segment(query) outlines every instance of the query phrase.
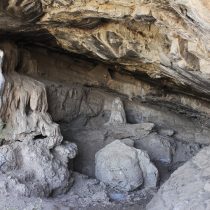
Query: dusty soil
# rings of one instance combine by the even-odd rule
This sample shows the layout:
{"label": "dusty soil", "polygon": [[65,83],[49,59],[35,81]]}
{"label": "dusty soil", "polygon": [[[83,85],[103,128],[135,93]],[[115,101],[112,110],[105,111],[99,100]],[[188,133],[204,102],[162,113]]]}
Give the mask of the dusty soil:
{"label": "dusty soil", "polygon": [[74,185],[67,194],[58,197],[47,199],[36,198],[18,197],[16,195],[8,194],[6,195],[2,192],[0,192],[0,202],[1,210],[74,210],[72,209],[79,210],[104,210],[108,209],[114,210],[123,209],[132,210],[136,209],[141,210],[145,209],[146,204],[150,201],[155,192],[155,189],[140,189],[134,192],[128,193],[121,193],[107,187],[102,183],[95,179],[89,179],[87,176],[76,173],[74,173],[75,181]]}

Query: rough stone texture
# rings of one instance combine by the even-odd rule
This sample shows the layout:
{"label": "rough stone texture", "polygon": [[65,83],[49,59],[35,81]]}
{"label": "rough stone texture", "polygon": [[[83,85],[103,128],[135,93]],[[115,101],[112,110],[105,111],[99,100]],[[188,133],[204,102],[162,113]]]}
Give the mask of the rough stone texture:
{"label": "rough stone texture", "polygon": [[[103,148],[103,147],[117,139],[121,139],[122,141],[128,138],[134,140],[142,137],[149,134],[151,129],[155,126],[151,123],[141,123],[139,124],[126,124],[115,126],[105,126],[103,125],[98,128],[91,127],[85,128],[70,128],[69,124],[61,125],[62,129],[62,133],[63,133],[65,137],[69,136],[71,137],[71,141],[76,143],[78,147],[78,154],[74,160],[74,168],[75,170],[90,176],[93,177],[95,176],[95,156],[96,152]],[[88,153],[86,152],[88,149]]]}
{"label": "rough stone texture", "polygon": [[4,69],[8,71],[6,78],[3,95],[3,102],[1,108],[1,119],[4,124],[1,128],[0,166],[1,178],[1,190],[7,193],[15,193],[18,195],[44,197],[65,193],[70,187],[73,181],[71,177],[71,172],[68,168],[69,159],[75,158],[77,152],[77,148],[75,144],[67,142],[62,142],[63,138],[61,134],[58,124],[54,123],[47,111],[48,106],[46,92],[44,84],[33,79],[19,74],[15,71],[17,63],[17,49],[8,43],[3,45],[5,54]]}
{"label": "rough stone texture", "polygon": [[[73,177],[69,167],[93,176],[95,153],[117,138],[126,149],[121,155],[131,150],[137,155],[135,147],[147,151],[152,160],[159,163],[158,170],[166,163],[166,172],[160,172],[161,184],[165,176],[196,154],[205,145],[210,145],[210,110],[209,105],[210,81],[210,37],[209,16],[210,6],[207,0],[126,0],[101,1],[39,0],[0,0],[0,39],[13,40],[16,44],[11,47],[7,44],[0,44],[0,93],[1,100],[0,113],[0,191],[1,195],[0,208],[5,207],[12,208],[13,198],[17,209],[38,208],[37,199],[31,206],[28,198],[19,196],[54,196],[68,191]],[[176,208],[187,208],[184,198],[188,199],[192,209],[201,209],[200,203],[208,210],[208,190],[207,169],[208,151],[204,149],[198,164],[188,162],[189,168],[180,168],[162,188],[157,196],[165,197],[152,206],[164,209],[161,202],[166,198],[166,210],[172,205]],[[104,185],[94,180],[84,180],[84,178],[78,178],[71,191],[65,196],[51,200],[41,200],[45,209],[85,208],[91,204],[99,205],[94,209],[103,209],[101,205],[109,203],[108,199],[119,202],[125,199],[128,194],[115,192],[108,195]],[[73,165],[68,163],[75,156],[77,149],[71,141],[78,143],[79,153]],[[145,181],[143,166],[137,161],[142,171],[141,182]],[[197,170],[201,165],[205,165],[205,169]],[[111,103],[118,97],[120,97],[116,104]],[[143,206],[139,203],[136,210]],[[192,181],[193,185],[187,184]]]}
{"label": "rough stone texture", "polygon": [[106,125],[110,125],[115,126],[121,124],[126,124],[126,119],[123,103],[120,98],[115,98],[113,102],[112,101],[112,106],[110,118],[108,122],[107,121]]}
{"label": "rough stone texture", "polygon": [[154,132],[150,134],[145,136],[145,137],[138,139],[140,140],[135,141],[135,147],[139,149],[143,149],[143,150],[147,151],[150,156],[151,159],[154,160],[169,164],[171,163],[173,158],[173,154],[175,153],[176,144],[174,142],[173,138],[161,136]]}
{"label": "rough stone texture", "polygon": [[[86,55],[112,63],[118,63],[128,70],[134,72],[143,72],[147,74],[152,78],[161,78],[167,86],[182,89],[189,94],[193,94],[199,96],[201,92],[203,97],[208,98],[209,90],[209,82],[208,78],[209,72],[209,41],[210,37],[209,32],[209,5],[208,0],[202,0],[198,1],[194,0],[187,1],[181,0],[173,0],[135,1],[131,0],[125,1],[85,1],[81,0],[77,1],[38,0],[34,1],[28,0],[2,0],[0,5],[1,25],[2,35],[9,31],[11,34],[20,34],[20,39],[26,37],[33,40],[37,43],[62,48],[68,51]],[[192,87],[192,91],[187,88]]]}
{"label": "rough stone texture", "polygon": [[47,98],[46,92],[44,84],[26,76],[21,75],[15,72],[15,69],[18,64],[18,51],[16,47],[7,43],[2,45],[5,51],[5,56],[4,67],[6,75],[6,79],[4,87],[3,99],[3,103],[1,109],[1,119],[5,124],[4,128],[1,133],[1,138],[7,141],[14,141],[16,140],[23,141],[27,139],[32,139],[40,135],[43,137],[48,137],[48,147],[52,148],[56,145],[58,145],[62,142],[63,138],[60,132],[59,126],[53,122],[50,116],[47,112],[48,107]]}
{"label": "rough stone texture", "polygon": [[197,154],[203,146],[198,144],[192,144],[184,142],[176,142],[176,152],[174,153],[173,160],[174,163],[181,163],[179,162],[183,163],[187,161]]}
{"label": "rough stone texture", "polygon": [[109,70],[111,66],[84,59],[75,57],[70,57],[65,54],[60,54],[35,47],[30,47],[26,49],[23,48],[20,55],[21,61],[24,65],[19,64],[17,71],[42,81],[46,86],[48,101],[49,111],[54,121],[61,123],[70,125],[77,128],[83,126],[99,128],[108,122],[112,103],[115,98],[120,96],[124,104],[127,122],[133,124],[145,122],[149,122],[154,123],[160,127],[159,131],[160,135],[164,135],[161,130],[174,130],[173,138],[183,141],[193,143],[209,144],[209,117],[208,112],[210,114],[209,103],[198,99],[181,94],[169,94],[166,89],[155,88],[144,81],[139,80],[134,76]]}
{"label": "rough stone texture", "polygon": [[[19,195],[10,193],[5,196],[5,192],[0,191],[0,197],[1,195],[0,203],[1,209],[5,210],[9,209],[22,210],[32,210],[36,209],[41,210],[67,210],[71,209],[88,210],[96,210],[100,209],[105,210],[118,210],[123,209],[134,210],[140,208],[144,209],[146,205],[153,195],[155,191],[151,189],[138,190],[134,192],[125,193],[121,193],[108,188],[102,183],[95,179],[91,179],[86,176],[77,173],[73,173],[74,183],[70,191],[62,196],[56,197],[50,199],[20,196]],[[121,201],[119,202],[118,197],[121,197]]]}
{"label": "rough stone texture", "polygon": [[2,70],[3,63],[4,53],[1,49],[0,52],[0,109],[2,106],[2,102],[3,98],[2,100],[4,88],[5,83],[5,79],[3,73],[3,68]]}
{"label": "rough stone texture", "polygon": [[32,140],[21,142],[12,143],[11,145],[4,145],[0,147],[0,152],[1,156],[0,161],[0,168],[1,176],[0,180],[1,184],[0,188],[2,192],[5,192],[5,194],[16,193],[16,195],[29,196],[44,197],[48,197],[54,195],[63,194],[69,189],[73,182],[73,180],[71,177],[71,173],[68,169],[68,159],[75,157],[75,146],[68,143],[67,145],[63,146],[58,146],[52,151],[49,150],[47,144],[47,139],[37,139],[35,142]]}
{"label": "rough stone texture", "polygon": [[[186,161],[204,146],[210,144],[210,110],[209,106],[210,82],[210,39],[209,16],[210,6],[207,0],[115,0],[111,1],[103,0],[80,0],[76,1],[66,0],[0,0],[0,38],[15,41],[19,50],[0,44],[0,48],[4,51],[5,57],[0,77],[2,77],[1,96],[3,92],[0,114],[1,148],[6,150],[1,152],[2,170],[6,175],[1,178],[11,183],[11,189],[24,193],[28,187],[34,195],[40,194],[36,189],[44,187],[49,177],[44,171],[42,175],[30,172],[28,178],[24,176],[23,183],[17,178],[18,174],[27,174],[16,150],[23,152],[29,151],[33,148],[36,157],[36,162],[42,170],[49,169],[49,175],[55,159],[61,161],[61,168],[66,177],[71,178],[70,172],[66,172],[69,158],[73,157],[77,151],[75,145],[64,143],[62,133],[65,140],[78,142],[79,152],[74,168],[91,174],[93,158],[97,151],[115,139],[119,139],[137,147],[146,149],[153,160],[169,164],[171,168]],[[123,101],[125,112],[118,111],[120,125],[104,125],[112,115],[112,101],[119,96]],[[50,183],[43,193],[47,196],[55,191],[64,192],[68,183],[66,178],[63,183],[59,182]],[[18,181],[11,180],[7,174],[12,172]],[[31,180],[38,185],[42,183],[41,187],[34,187],[30,184]],[[38,162],[48,156],[53,159]],[[88,155],[87,148],[93,148]],[[17,173],[19,165],[22,172]],[[58,172],[54,177],[61,177]],[[55,183],[61,187],[56,189]],[[35,149],[31,143],[35,143]],[[129,143],[127,138],[132,139]],[[3,55],[0,55],[1,62]]]}
{"label": "rough stone texture", "polygon": [[[204,118],[200,111],[205,109],[202,102],[198,107],[199,113],[193,109],[180,106],[177,107],[177,101],[171,104],[163,103],[151,104],[145,103],[137,98],[127,98],[125,95],[135,90],[143,93],[147,86],[142,85],[136,79],[111,72],[113,78],[110,83],[106,83],[108,67],[104,65],[95,64],[86,60],[82,60],[79,58],[70,58],[66,55],[62,55],[41,49],[42,48],[26,49],[22,48],[19,52],[18,66],[12,59],[10,63],[17,67],[12,71],[11,65],[5,64],[10,73],[4,76],[11,78],[17,83],[15,77],[19,78],[24,84],[26,79],[30,85],[24,85],[21,91],[26,90],[28,95],[26,98],[30,98],[31,91],[31,84],[36,83],[40,90],[47,98],[49,107],[49,111],[54,121],[60,124],[65,140],[69,140],[78,144],[79,152],[72,168],[78,171],[94,177],[94,159],[95,153],[109,143],[117,139],[122,139],[131,138],[136,143],[145,139],[151,140],[148,136],[156,136],[152,139],[156,142],[152,145],[157,145],[157,142],[161,142],[162,147],[151,146],[147,148],[149,154],[155,161],[165,159],[172,164],[172,169],[177,168],[173,164],[181,164],[187,160],[200,149],[199,145],[195,145],[195,153],[191,153],[191,148],[187,149],[189,141],[194,148],[194,142],[209,144],[209,139],[208,118]],[[119,96],[124,103],[125,112],[128,123],[112,126],[103,126],[109,119],[111,113],[113,101],[119,93],[124,94]],[[30,121],[29,123],[31,132],[26,135],[36,139],[45,137],[39,129]],[[57,125],[50,118],[49,125],[56,125],[58,131],[53,139],[62,138]],[[178,144],[178,150],[174,151],[173,140],[176,144],[176,139],[186,144]],[[18,141],[19,137],[23,142],[25,138],[14,131]],[[156,92],[155,88],[150,88],[151,94]],[[44,110],[44,117],[49,115]],[[187,151],[186,156],[181,154]],[[117,94],[110,91],[116,90]],[[2,132],[6,137],[7,132]],[[175,157],[175,162],[170,161]],[[161,154],[157,153],[160,148]],[[5,131],[8,125],[6,123],[5,127]],[[46,62],[49,63],[46,69]],[[12,118],[8,118],[8,121],[12,120]],[[10,100],[8,98],[5,103]],[[37,112],[38,116],[41,113]],[[21,75],[26,74],[27,76]]]}
{"label": "rough stone texture", "polygon": [[144,151],[135,149],[135,148],[128,146],[124,143],[118,140],[116,140],[102,149],[96,153],[95,162],[96,166],[95,167],[95,174],[98,179],[107,184],[117,189],[124,191],[131,191],[137,188],[143,184],[146,187],[156,187],[157,182],[158,178],[158,172],[156,168],[150,161],[148,154]]}
{"label": "rough stone texture", "polygon": [[176,209],[180,210],[189,209],[209,209],[210,200],[210,196],[209,191],[210,191],[209,184],[210,167],[209,162],[210,152],[210,148],[206,147],[201,151],[194,157],[174,172],[166,183],[164,183],[147,207],[148,210],[156,210],[163,209],[161,210]]}

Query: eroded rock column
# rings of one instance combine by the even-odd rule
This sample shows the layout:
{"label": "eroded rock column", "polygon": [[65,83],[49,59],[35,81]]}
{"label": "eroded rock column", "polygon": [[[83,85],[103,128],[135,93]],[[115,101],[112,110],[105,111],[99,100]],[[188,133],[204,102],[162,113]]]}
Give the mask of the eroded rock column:
{"label": "eroded rock column", "polygon": [[36,196],[41,197],[65,193],[70,187],[72,183],[71,171],[68,168],[68,160],[74,158],[77,152],[76,144],[64,142],[58,125],[52,121],[51,117],[47,112],[48,106],[46,92],[44,84],[26,76],[18,74],[15,70],[18,64],[18,52],[16,46],[7,43],[3,43],[0,48],[5,54],[5,59],[3,65],[3,69],[5,76],[5,82],[3,94],[3,101],[0,116],[4,126],[2,126],[0,138],[1,142],[0,151],[0,183],[1,181],[0,190],[3,192],[19,194],[26,196]]}

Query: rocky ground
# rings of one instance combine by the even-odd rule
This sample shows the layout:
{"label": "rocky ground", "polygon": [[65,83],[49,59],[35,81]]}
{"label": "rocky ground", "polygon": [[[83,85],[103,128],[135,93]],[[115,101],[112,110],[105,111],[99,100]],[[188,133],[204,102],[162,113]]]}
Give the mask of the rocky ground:
{"label": "rocky ground", "polygon": [[94,210],[103,209],[139,209],[140,207],[143,209],[154,194],[155,190],[150,189],[146,190],[146,189],[137,190],[133,192],[129,193],[125,193],[120,192],[108,187],[102,183],[95,179],[90,179],[86,176],[78,173],[74,173],[75,181],[73,186],[69,192],[65,195],[53,198],[48,199],[38,198],[31,198],[21,197],[14,194],[10,194],[6,195],[1,192],[1,196],[0,205],[2,210],[65,210],[69,210],[73,209],[77,210],[82,209],[80,210],[96,209]]}

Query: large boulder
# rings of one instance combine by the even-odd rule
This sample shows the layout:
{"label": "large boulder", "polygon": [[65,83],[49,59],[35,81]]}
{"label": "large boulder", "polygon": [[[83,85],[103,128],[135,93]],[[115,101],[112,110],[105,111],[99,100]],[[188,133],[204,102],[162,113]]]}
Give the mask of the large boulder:
{"label": "large boulder", "polygon": [[131,191],[135,189],[144,184],[145,187],[155,187],[157,183],[158,175],[158,171],[154,165],[150,161],[148,154],[144,151],[133,148],[130,143],[129,146],[125,144],[127,142],[122,142],[119,140],[115,140],[117,141],[112,142],[96,153],[95,164],[95,174],[98,179],[114,188],[124,191]]}
{"label": "large boulder", "polygon": [[182,166],[175,171],[168,180],[168,181],[163,184],[157,193],[150,202],[147,207],[147,210],[167,210],[171,209],[182,210],[188,209],[199,210],[206,210],[210,209],[210,164],[209,160],[210,156],[210,147],[205,147],[207,148],[202,149],[198,154]]}
{"label": "large boulder", "polygon": [[75,157],[77,150],[76,145],[72,143],[65,142],[61,145],[59,145],[52,149],[48,149],[48,143],[47,139],[36,139],[36,141],[32,140],[21,142],[16,142],[9,145],[4,145],[0,147],[0,191],[6,194],[10,194],[14,193],[15,195],[39,197],[46,197],[53,196],[67,192],[72,184],[73,180],[71,172],[68,168],[68,164],[69,160]]}

